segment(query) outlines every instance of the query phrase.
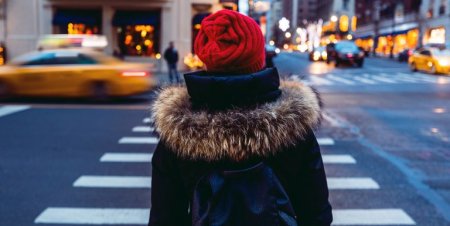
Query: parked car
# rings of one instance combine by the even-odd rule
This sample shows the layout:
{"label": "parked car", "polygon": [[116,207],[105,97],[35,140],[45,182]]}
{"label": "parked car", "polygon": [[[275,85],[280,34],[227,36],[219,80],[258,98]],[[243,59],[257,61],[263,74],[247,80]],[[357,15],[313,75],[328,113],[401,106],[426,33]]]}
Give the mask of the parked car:
{"label": "parked car", "polygon": [[409,64],[412,71],[416,71],[420,70],[434,74],[439,73],[446,74],[450,74],[450,49],[442,49],[436,48],[425,47],[417,49],[409,59]]}
{"label": "parked car", "polygon": [[348,41],[341,41],[336,43],[335,43],[333,47],[329,46],[327,49],[328,54],[327,63],[334,61],[336,66],[337,67],[345,63],[358,66],[358,67],[362,67],[363,65],[365,55],[363,51],[362,51],[356,46],[354,42]]}
{"label": "parked car", "polygon": [[413,50],[409,49],[406,49],[402,51],[398,54],[398,61],[401,62],[408,62],[409,57],[413,54]]}
{"label": "parked car", "polygon": [[91,97],[102,99],[109,97],[133,95],[147,91],[156,85],[154,78],[150,75],[149,68],[139,64],[125,63],[119,60],[96,51],[91,51],[75,49],[65,49],[63,50],[48,50],[30,53],[19,57],[13,60],[5,66],[0,68],[0,97],[3,98],[13,96],[40,96],[63,97]]}
{"label": "parked car", "polygon": [[312,61],[323,61],[327,60],[327,52],[325,48],[326,47],[320,46],[313,49],[313,50],[309,52],[309,60]]}

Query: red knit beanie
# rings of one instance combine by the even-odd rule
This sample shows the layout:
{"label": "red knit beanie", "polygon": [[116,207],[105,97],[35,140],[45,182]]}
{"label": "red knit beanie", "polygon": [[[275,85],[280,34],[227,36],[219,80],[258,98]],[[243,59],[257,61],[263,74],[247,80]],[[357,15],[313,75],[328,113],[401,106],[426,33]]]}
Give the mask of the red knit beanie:
{"label": "red knit beanie", "polygon": [[252,73],[262,70],[265,65],[265,44],[263,35],[260,28],[256,22],[251,18],[234,11],[228,10],[221,10],[203,19],[201,24],[201,28],[195,41],[194,48],[195,52],[204,63],[208,71],[213,72]]}

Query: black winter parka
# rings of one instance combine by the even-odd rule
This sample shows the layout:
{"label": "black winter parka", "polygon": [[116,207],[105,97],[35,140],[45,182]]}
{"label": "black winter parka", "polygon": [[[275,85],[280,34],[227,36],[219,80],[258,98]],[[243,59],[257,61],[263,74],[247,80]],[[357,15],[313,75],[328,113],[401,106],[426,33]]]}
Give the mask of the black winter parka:
{"label": "black winter parka", "polygon": [[299,226],[329,226],[332,221],[331,205],[329,204],[327,183],[319,147],[313,131],[320,121],[320,102],[317,94],[311,88],[295,82],[280,82],[277,69],[271,68],[253,74],[243,75],[211,75],[205,72],[198,72],[184,75],[187,87],[172,87],[163,89],[159,94],[152,109],[156,127],[161,137],[152,159],[152,179],[151,210],[149,226],[192,226],[189,208],[195,186],[201,177],[217,169],[229,170],[242,169],[262,161],[272,168],[286,191],[296,213]]}

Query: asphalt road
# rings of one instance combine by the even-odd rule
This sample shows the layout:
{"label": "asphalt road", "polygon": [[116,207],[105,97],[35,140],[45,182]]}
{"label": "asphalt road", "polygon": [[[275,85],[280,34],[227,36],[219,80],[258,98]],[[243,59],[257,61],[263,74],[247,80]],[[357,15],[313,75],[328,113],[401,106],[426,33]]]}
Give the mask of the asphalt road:
{"label": "asphalt road", "polygon": [[[284,53],[275,58],[275,62],[284,78],[302,81],[316,87],[321,93],[325,106],[325,114],[323,125],[317,132],[322,148],[330,189],[330,199],[334,209],[335,225],[450,225],[450,159],[449,140],[450,82],[447,78],[417,73],[411,74],[406,65],[384,59],[368,59],[363,68],[337,68],[323,63],[310,63],[304,54]],[[0,225],[16,226],[43,225],[86,225],[99,224],[146,225],[150,206],[151,154],[155,146],[155,134],[149,132],[151,124],[146,120],[152,95],[148,94],[139,97],[102,104],[88,102],[47,99],[16,99],[0,105]]]}

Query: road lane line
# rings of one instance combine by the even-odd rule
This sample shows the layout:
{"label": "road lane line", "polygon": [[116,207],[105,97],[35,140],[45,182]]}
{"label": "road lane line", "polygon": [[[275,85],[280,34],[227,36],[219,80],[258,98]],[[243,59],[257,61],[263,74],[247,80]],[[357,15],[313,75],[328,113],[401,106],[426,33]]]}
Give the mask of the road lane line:
{"label": "road lane line", "polygon": [[380,188],[378,184],[374,180],[370,178],[358,177],[329,177],[331,178],[327,178],[328,187],[330,190],[357,189],[378,189]]}
{"label": "road lane line", "polygon": [[5,106],[1,106],[0,109],[0,117],[1,117],[15,113],[26,110],[30,108],[30,106],[22,105],[9,105]]}
{"label": "road lane line", "polygon": [[329,154],[325,155],[322,155],[323,161],[326,164],[356,164],[356,160],[350,155],[336,155]]}
{"label": "road lane line", "polygon": [[371,79],[384,82],[386,83],[390,83],[393,84],[398,83],[391,78],[393,77],[385,73],[381,73],[379,74],[377,75],[379,76],[375,76],[371,77]]}
{"label": "road lane line", "polygon": [[106,153],[100,158],[100,162],[151,162],[153,155],[152,153]]}
{"label": "road lane line", "polygon": [[133,132],[150,132],[154,131],[154,128],[149,126],[137,126],[133,128],[132,131]]}
{"label": "road lane line", "polygon": [[333,221],[332,225],[416,225],[415,221],[405,212],[401,209],[334,209],[333,212]]}
{"label": "road lane line", "polygon": [[335,76],[331,74],[328,74],[327,77],[327,79],[333,80],[337,82],[343,83],[349,85],[355,85],[355,82],[354,82],[350,80]]}
{"label": "road lane line", "polygon": [[78,178],[73,184],[74,187],[80,187],[101,188],[151,188],[151,177],[143,176],[102,176],[86,175]]}
{"label": "road lane line", "polygon": [[119,144],[157,144],[159,141],[159,139],[155,137],[124,137],[119,140]]}
{"label": "road lane line", "polygon": [[50,207],[46,209],[35,219],[34,223],[39,224],[78,224],[101,225],[107,224],[108,225],[146,225],[148,224],[150,209],[140,208],[78,208],[56,207]]}
{"label": "road lane line", "polygon": [[335,144],[334,140],[331,138],[317,138],[318,143],[320,146],[324,146],[333,145]]}

